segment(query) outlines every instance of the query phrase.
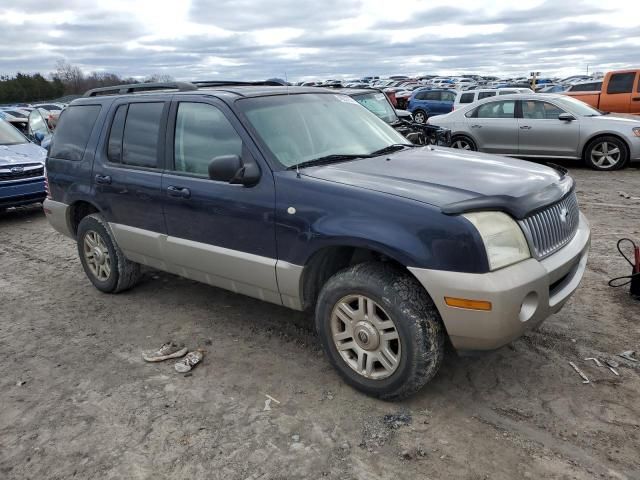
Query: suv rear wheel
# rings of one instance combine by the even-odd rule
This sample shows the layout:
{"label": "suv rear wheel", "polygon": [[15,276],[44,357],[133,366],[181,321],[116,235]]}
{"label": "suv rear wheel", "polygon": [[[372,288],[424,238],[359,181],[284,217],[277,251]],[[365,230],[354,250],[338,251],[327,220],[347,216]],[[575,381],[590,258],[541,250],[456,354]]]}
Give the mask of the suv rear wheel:
{"label": "suv rear wheel", "polygon": [[117,245],[110,228],[101,215],[92,213],[81,220],[78,227],[77,241],[78,251],[82,265],[87,276],[96,288],[105,293],[116,293],[133,287],[140,278],[140,265],[128,260]]}
{"label": "suv rear wheel", "polygon": [[417,123],[422,124],[426,123],[428,116],[425,111],[420,110],[416,110],[413,114],[414,120]]}
{"label": "suv rear wheel", "polygon": [[386,399],[396,399],[408,396],[417,391],[435,375],[441,365],[444,353],[444,328],[435,306],[420,284],[409,274],[391,265],[378,262],[360,264],[340,272],[330,278],[321,291],[316,308],[316,325],[323,347],[331,362],[348,384],[370,395]]}

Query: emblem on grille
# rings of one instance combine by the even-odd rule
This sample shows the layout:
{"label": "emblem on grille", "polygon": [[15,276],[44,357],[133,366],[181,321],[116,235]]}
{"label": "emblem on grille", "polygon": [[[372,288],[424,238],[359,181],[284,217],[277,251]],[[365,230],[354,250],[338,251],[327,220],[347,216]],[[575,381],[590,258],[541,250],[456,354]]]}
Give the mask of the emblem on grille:
{"label": "emblem on grille", "polygon": [[10,173],[17,174],[22,173],[24,172],[24,168],[21,166],[14,166],[16,167],[12,167],[10,171],[12,172]]}
{"label": "emblem on grille", "polygon": [[566,223],[567,220],[568,210],[567,208],[563,207],[560,212],[559,216],[562,223]]}

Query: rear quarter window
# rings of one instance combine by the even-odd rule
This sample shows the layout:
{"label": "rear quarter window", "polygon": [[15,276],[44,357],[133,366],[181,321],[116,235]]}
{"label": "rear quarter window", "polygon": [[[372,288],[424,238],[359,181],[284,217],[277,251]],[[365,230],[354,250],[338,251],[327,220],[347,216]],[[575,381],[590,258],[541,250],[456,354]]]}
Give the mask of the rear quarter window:
{"label": "rear quarter window", "polygon": [[56,131],[51,144],[50,157],[53,158],[77,161],[82,160],[86,147],[101,109],[101,105],[78,105],[67,108],[61,116],[57,126]]}

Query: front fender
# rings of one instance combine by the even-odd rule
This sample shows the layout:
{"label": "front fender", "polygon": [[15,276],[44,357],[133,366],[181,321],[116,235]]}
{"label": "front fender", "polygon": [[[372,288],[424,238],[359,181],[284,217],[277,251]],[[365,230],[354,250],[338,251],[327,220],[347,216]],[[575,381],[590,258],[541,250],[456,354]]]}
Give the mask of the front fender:
{"label": "front fender", "polygon": [[294,172],[277,172],[276,177],[276,232],[278,259],[296,265],[305,265],[314,253],[324,248],[335,246],[345,246],[366,248],[384,254],[405,266],[474,273],[488,272],[488,263],[482,242],[475,228],[463,217],[445,215],[435,206],[397,196],[352,186],[304,176],[297,177]]}

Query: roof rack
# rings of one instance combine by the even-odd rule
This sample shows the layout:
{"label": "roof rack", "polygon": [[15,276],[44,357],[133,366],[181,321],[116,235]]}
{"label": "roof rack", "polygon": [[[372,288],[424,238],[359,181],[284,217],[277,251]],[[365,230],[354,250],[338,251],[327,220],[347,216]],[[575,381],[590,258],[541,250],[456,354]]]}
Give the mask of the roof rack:
{"label": "roof rack", "polygon": [[197,90],[198,86],[194,83],[186,82],[167,82],[165,83],[149,83],[129,84],[106,87],[95,88],[88,91],[82,96],[87,97],[92,97],[112,95],[131,94],[135,93],[159,90],[167,90],[190,91]]}
{"label": "roof rack", "polygon": [[205,87],[226,86],[285,86],[281,83],[276,81],[269,80],[261,81],[235,81],[213,80],[211,81],[205,80],[203,81],[198,81],[190,82],[194,85],[199,88]]}

